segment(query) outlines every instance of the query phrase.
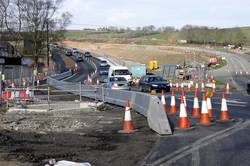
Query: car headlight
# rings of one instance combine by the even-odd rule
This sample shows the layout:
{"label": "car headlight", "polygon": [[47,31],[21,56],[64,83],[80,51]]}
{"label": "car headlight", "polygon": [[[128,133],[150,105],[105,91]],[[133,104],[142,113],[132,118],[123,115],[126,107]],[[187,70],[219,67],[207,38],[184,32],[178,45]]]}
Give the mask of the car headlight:
{"label": "car headlight", "polygon": [[113,86],[118,86],[118,84],[116,83],[114,83]]}
{"label": "car headlight", "polygon": [[158,85],[154,84],[152,84],[152,87],[158,87]]}

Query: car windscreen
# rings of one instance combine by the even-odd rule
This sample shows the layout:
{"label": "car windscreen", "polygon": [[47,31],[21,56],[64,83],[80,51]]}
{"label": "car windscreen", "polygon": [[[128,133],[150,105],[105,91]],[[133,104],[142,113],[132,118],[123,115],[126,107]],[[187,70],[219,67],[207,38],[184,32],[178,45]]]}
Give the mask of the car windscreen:
{"label": "car windscreen", "polygon": [[114,75],[129,75],[130,74],[128,70],[124,69],[122,70],[116,70],[114,71]]}
{"label": "car windscreen", "polygon": [[107,61],[103,60],[101,60],[101,63],[107,63]]}
{"label": "car windscreen", "polygon": [[160,82],[164,80],[160,77],[150,77],[148,78],[149,82]]}
{"label": "car windscreen", "polygon": [[110,80],[110,82],[122,81],[126,81],[127,80],[123,77],[111,77]]}

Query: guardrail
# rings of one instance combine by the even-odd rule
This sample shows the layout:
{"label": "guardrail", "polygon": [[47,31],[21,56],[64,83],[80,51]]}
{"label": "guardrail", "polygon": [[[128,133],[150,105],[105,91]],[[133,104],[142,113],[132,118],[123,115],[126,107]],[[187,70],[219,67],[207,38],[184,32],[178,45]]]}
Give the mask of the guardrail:
{"label": "guardrail", "polygon": [[65,72],[59,74],[51,75],[52,78],[59,80],[63,79],[72,75],[72,72],[69,70]]}
{"label": "guardrail", "polygon": [[172,134],[172,132],[168,118],[163,109],[163,105],[157,96],[152,96],[152,95],[139,92],[120,90],[116,90],[105,88],[101,86],[96,86],[84,85],[77,83],[62,81],[49,77],[48,76],[47,82],[49,86],[52,86],[58,89],[65,90],[74,94],[94,99],[113,104],[120,106],[124,106],[125,101],[127,100],[130,102],[133,109],[147,118],[148,124],[151,129],[155,131],[159,134]]}

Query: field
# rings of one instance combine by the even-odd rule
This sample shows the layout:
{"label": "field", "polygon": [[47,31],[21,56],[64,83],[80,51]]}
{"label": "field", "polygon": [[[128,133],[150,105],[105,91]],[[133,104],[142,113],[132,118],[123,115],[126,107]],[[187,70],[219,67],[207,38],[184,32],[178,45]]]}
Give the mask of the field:
{"label": "field", "polygon": [[161,66],[161,64],[183,64],[184,62],[189,63],[193,62],[194,60],[198,62],[205,63],[209,62],[208,61],[208,57],[213,56],[203,52],[192,52],[174,48],[172,47],[164,46],[146,45],[124,44],[101,43],[78,42],[76,41],[64,41],[63,44],[68,46],[77,48],[92,51],[101,55],[109,55],[113,57],[113,58],[125,60],[142,63],[147,64],[149,60],[157,60]]}

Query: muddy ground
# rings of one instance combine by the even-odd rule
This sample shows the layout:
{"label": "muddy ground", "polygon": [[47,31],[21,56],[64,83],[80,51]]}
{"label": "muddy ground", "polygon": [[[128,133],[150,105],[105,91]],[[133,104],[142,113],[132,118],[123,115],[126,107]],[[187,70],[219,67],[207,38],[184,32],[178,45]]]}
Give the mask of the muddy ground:
{"label": "muddy ground", "polygon": [[78,162],[88,162],[94,166],[127,166],[140,165],[140,161],[142,161],[150,151],[159,136],[148,128],[146,118],[134,112],[132,114],[133,120],[139,132],[131,134],[120,134],[116,132],[122,128],[124,112],[124,108],[104,104],[96,110],[66,111],[55,111],[39,113],[31,112],[12,112],[1,115],[0,122],[0,165],[7,166],[43,166],[49,159],[64,160],[68,160]]}

